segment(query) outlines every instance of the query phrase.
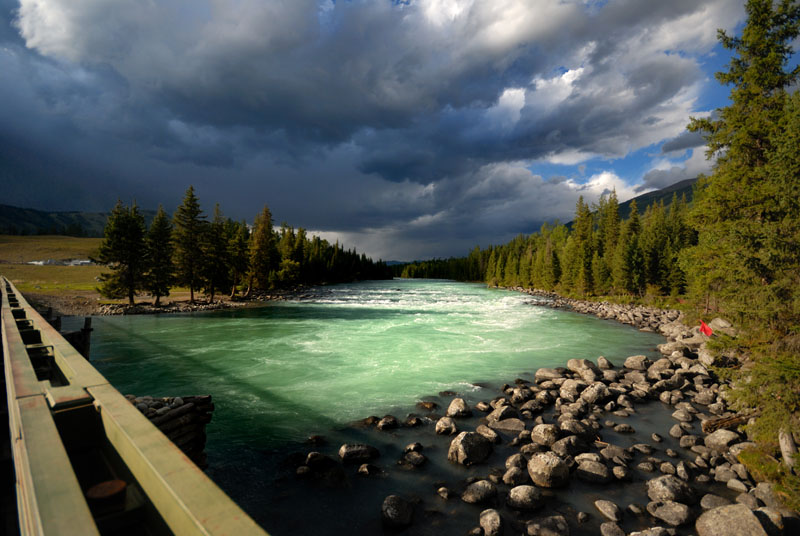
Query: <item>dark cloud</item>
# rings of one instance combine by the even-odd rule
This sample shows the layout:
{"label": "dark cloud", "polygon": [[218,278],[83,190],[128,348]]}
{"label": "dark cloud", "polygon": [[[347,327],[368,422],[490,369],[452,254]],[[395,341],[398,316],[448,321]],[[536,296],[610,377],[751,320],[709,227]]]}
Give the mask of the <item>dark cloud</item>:
{"label": "dark cloud", "polygon": [[698,131],[694,132],[686,131],[680,135],[666,142],[662,146],[662,153],[683,151],[687,149],[704,146],[706,143],[702,133]]}
{"label": "dark cloud", "polygon": [[[290,2],[183,0],[147,3],[125,0],[110,3],[63,0],[0,0],[0,100],[0,138],[10,141],[0,152],[4,180],[15,184],[5,202],[61,209],[96,209],[114,199],[137,197],[141,205],[175,205],[190,182],[211,202],[219,200],[229,216],[250,218],[266,201],[280,221],[359,236],[391,236],[408,250],[460,245],[455,238],[507,236],[571,212],[580,186],[567,177],[544,179],[527,171],[524,162],[577,163],[594,156],[612,160],[667,139],[663,151],[692,147],[681,133],[705,76],[697,59],[714,45],[716,26],[731,26],[741,18],[741,6],[731,0],[685,1],[650,3],[628,0],[601,3],[500,0],[491,3],[466,0],[395,2],[300,0]],[[663,183],[672,171],[646,174],[644,187]],[[435,232],[444,237],[426,242]]]}

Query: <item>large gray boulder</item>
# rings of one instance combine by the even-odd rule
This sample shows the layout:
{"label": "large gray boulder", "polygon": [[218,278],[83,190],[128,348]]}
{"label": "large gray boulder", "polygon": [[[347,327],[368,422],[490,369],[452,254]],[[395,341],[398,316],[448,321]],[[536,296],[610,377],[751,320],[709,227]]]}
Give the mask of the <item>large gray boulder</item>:
{"label": "large gray boulder", "polygon": [[566,485],[569,480],[569,470],[565,461],[552,452],[535,453],[528,462],[528,472],[534,484],[541,487],[548,488],[560,487]]}
{"label": "large gray boulder", "polygon": [[518,510],[533,510],[539,508],[542,504],[542,493],[538,488],[528,485],[520,485],[511,489],[507,498],[507,503],[510,508]]}
{"label": "large gray boulder", "polygon": [[647,491],[648,495],[652,501],[672,501],[689,504],[693,503],[695,499],[695,494],[691,487],[683,481],[672,475],[666,475],[647,481]]}
{"label": "large gray boulder", "polygon": [[556,425],[550,424],[540,424],[533,427],[531,431],[531,441],[539,445],[550,446],[558,440],[560,435],[559,429]]}
{"label": "large gray boulder", "polygon": [[645,371],[649,367],[651,363],[650,359],[643,355],[637,355],[635,356],[631,356],[626,359],[624,363],[624,367],[632,370]]}
{"label": "large gray boulder", "polygon": [[482,435],[474,432],[462,432],[452,440],[448,452],[448,460],[464,465],[471,465],[485,461],[492,452],[492,443]]}
{"label": "large gray boulder", "polygon": [[607,465],[598,461],[586,460],[580,462],[575,473],[578,478],[586,482],[604,484],[609,482],[613,479]]}
{"label": "large gray boulder", "polygon": [[672,526],[677,526],[685,524],[691,520],[691,511],[689,507],[682,503],[671,501],[664,502],[652,502],[647,505],[648,512],[654,517],[663,521]]}
{"label": "large gray boulder", "polygon": [[413,515],[413,504],[399,496],[395,495],[388,495],[384,501],[381,510],[384,523],[393,527],[404,527],[411,524]]}
{"label": "large gray boulder", "polygon": [[732,504],[711,509],[702,514],[695,523],[695,528],[698,536],[766,536],[767,534],[754,513],[746,506],[742,504]]}
{"label": "large gray boulder", "polygon": [[606,401],[611,395],[611,393],[606,385],[601,382],[594,382],[581,393],[580,398],[590,404],[599,404]]}

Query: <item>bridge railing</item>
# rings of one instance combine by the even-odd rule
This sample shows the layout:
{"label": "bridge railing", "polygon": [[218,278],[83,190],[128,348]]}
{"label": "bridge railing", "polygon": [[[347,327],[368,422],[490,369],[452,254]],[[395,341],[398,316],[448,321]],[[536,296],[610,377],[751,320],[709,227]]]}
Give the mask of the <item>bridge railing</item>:
{"label": "bridge railing", "polygon": [[135,408],[51,326],[30,306],[10,281],[0,276],[2,292],[2,343],[20,529],[22,534],[101,534],[130,533],[132,527],[150,534],[261,535],[267,534],[170,441]]}

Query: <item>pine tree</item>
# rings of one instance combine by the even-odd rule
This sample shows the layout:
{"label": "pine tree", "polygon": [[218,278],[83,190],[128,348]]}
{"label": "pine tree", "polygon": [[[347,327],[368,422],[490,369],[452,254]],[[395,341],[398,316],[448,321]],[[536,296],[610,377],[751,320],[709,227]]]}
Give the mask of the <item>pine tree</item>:
{"label": "pine tree", "polygon": [[[250,246],[250,281],[248,287],[248,294],[254,286],[264,289],[269,288],[274,282],[274,272],[278,269],[279,258],[273,229],[272,218],[269,208],[265,205],[261,213],[256,216]],[[329,273],[334,271],[335,251],[327,268]]]}
{"label": "pine tree", "polygon": [[764,290],[772,283],[774,275],[764,248],[769,240],[767,223],[781,216],[772,193],[769,163],[772,159],[787,101],[787,87],[799,78],[800,66],[788,71],[787,65],[792,53],[791,42],[799,34],[800,4],[791,0],[748,0],[746,7],[748,19],[740,37],[733,37],[720,30],[718,34],[722,45],[735,53],[726,71],[717,73],[717,79],[724,84],[731,84],[730,105],[717,110],[717,119],[692,119],[689,130],[705,132],[710,155],[718,155],[712,176],[701,179],[692,213],[693,224],[700,234],[698,244],[682,255],[682,262],[690,279],[694,300],[714,307],[717,298],[723,310],[741,323],[759,323],[759,308],[768,305]]}
{"label": "pine tree", "polygon": [[227,287],[229,283],[228,276],[230,272],[228,252],[228,246],[229,238],[226,232],[226,223],[223,217],[219,204],[216,204],[212,221],[204,225],[201,237],[201,247],[203,260],[200,271],[204,288],[209,295],[209,300],[213,303],[216,291]]}
{"label": "pine tree", "polygon": [[203,260],[203,253],[201,247],[202,235],[204,228],[205,221],[192,185],[187,190],[182,204],[178,207],[173,217],[173,236],[176,274],[179,282],[189,287],[190,291],[190,302],[194,303],[194,291],[201,285],[201,268]]}
{"label": "pine tree", "polygon": [[172,226],[161,204],[147,234],[147,265],[146,288],[155,298],[155,306],[159,305],[161,296],[169,296],[170,290],[174,282],[173,248],[172,241]]}
{"label": "pine tree", "polygon": [[229,234],[228,249],[228,255],[230,264],[231,290],[230,298],[235,298],[237,291],[237,287],[248,270],[249,254],[249,231],[245,222],[235,223]]}
{"label": "pine tree", "polygon": [[133,305],[136,293],[144,287],[144,280],[146,269],[146,248],[144,219],[135,203],[129,208],[125,207],[119,200],[109,216],[104,232],[104,238],[99,249],[98,262],[107,265],[113,272],[100,275],[102,286],[98,289],[103,296],[113,298],[127,297],[129,305]]}

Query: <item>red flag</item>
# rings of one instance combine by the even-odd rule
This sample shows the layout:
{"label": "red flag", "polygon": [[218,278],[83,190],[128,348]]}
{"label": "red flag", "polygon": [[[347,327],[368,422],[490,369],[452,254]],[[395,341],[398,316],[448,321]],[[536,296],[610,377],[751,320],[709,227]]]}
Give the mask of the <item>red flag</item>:
{"label": "red flag", "polygon": [[704,321],[700,320],[700,332],[709,337],[712,335],[713,331]]}

